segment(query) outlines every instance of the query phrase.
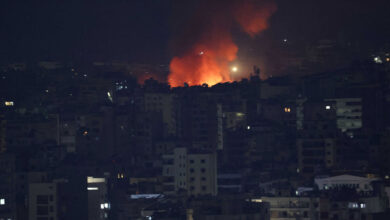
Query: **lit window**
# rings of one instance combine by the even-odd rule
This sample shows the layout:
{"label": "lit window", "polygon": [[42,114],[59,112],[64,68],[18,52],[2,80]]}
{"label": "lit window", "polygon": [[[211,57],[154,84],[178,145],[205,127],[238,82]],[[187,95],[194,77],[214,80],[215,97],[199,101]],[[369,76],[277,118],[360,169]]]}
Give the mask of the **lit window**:
{"label": "lit window", "polygon": [[121,178],[123,179],[124,178],[124,174],[121,174]]}
{"label": "lit window", "polygon": [[382,61],[381,57],[377,56],[378,57],[374,57],[374,62],[379,64],[384,62]]}
{"label": "lit window", "polygon": [[14,106],[14,102],[12,101],[5,101],[5,106]]}
{"label": "lit window", "polygon": [[238,117],[242,117],[246,114],[238,112],[237,114],[236,112],[236,116]]}
{"label": "lit window", "polygon": [[104,209],[104,204],[100,204],[100,209]]}
{"label": "lit window", "polygon": [[284,110],[284,112],[289,113],[291,112],[291,108],[289,107],[285,107]]}
{"label": "lit window", "polygon": [[328,104],[325,108],[327,109],[325,110],[330,110],[331,108],[330,104],[329,106]]}
{"label": "lit window", "polygon": [[348,208],[355,209],[355,208],[359,208],[359,204],[357,203],[350,202],[348,205]]}
{"label": "lit window", "polygon": [[248,130],[252,129],[251,128],[248,124],[247,129]]}
{"label": "lit window", "polygon": [[87,187],[88,192],[89,191],[93,191],[98,190],[98,187]]}
{"label": "lit window", "polygon": [[112,102],[113,102],[113,98],[110,92],[107,92],[108,99]]}
{"label": "lit window", "polygon": [[0,200],[0,205],[5,205],[5,199],[3,198],[1,199]]}
{"label": "lit window", "polygon": [[363,208],[361,209],[366,208],[366,204],[362,203],[360,204],[360,208]]}
{"label": "lit window", "polygon": [[84,131],[83,133],[83,137],[84,136],[88,135],[88,131]]}

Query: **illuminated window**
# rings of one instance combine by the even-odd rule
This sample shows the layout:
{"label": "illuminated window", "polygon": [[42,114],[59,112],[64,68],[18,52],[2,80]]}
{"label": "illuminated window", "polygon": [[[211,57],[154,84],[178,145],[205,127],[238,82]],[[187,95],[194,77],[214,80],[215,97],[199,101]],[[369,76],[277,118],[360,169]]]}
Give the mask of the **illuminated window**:
{"label": "illuminated window", "polygon": [[0,200],[0,205],[5,205],[5,200],[6,199],[2,198]]}
{"label": "illuminated window", "polygon": [[325,108],[327,109],[325,110],[330,110],[331,108],[330,104],[329,106],[328,104]]}
{"label": "illuminated window", "polygon": [[83,137],[84,136],[88,135],[88,131],[84,131],[83,133]]}
{"label": "illuminated window", "polygon": [[12,101],[5,101],[5,106],[14,106],[14,102]]}
{"label": "illuminated window", "polygon": [[98,190],[98,187],[87,187],[87,190],[90,191],[94,191]]}
{"label": "illuminated window", "polygon": [[247,129],[248,130],[252,129],[251,128],[248,124]]}
{"label": "illuminated window", "polygon": [[384,62],[382,61],[381,57],[377,56],[375,57],[374,58],[374,62],[379,64]]}
{"label": "illuminated window", "polygon": [[291,108],[289,107],[285,107],[284,110],[284,112],[289,113],[291,112]]}

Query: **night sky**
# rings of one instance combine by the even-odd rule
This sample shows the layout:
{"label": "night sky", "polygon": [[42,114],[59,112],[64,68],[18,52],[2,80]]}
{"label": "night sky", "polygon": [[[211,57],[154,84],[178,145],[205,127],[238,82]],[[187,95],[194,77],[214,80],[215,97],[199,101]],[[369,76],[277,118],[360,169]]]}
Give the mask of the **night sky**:
{"label": "night sky", "polygon": [[[195,0],[107,0],[85,1],[75,0],[61,1],[51,0],[29,1],[2,0],[0,4],[0,49],[2,62],[50,60],[77,61],[103,61],[116,60],[145,63],[168,63],[174,54],[173,48],[175,36],[186,23],[197,4]],[[271,19],[271,25],[269,29],[254,39],[250,39],[237,31],[233,36],[241,49],[256,48],[256,51],[270,50],[285,38],[301,47],[324,38],[341,39],[358,42],[363,47],[370,48],[380,46],[390,39],[390,30],[389,1],[383,0],[364,1],[358,0],[330,0],[326,1],[300,0],[278,0],[278,10]],[[221,8],[225,2],[221,0]]]}

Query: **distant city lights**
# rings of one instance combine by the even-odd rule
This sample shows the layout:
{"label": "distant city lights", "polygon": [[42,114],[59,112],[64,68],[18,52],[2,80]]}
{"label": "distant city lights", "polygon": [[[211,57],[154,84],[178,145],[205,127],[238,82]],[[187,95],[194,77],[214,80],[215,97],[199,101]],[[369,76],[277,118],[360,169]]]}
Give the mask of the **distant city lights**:
{"label": "distant city lights", "polygon": [[113,100],[112,96],[110,92],[107,92],[108,99],[112,102],[113,102]]}
{"label": "distant city lights", "polygon": [[87,190],[90,191],[94,191],[98,190],[98,187],[87,187]]}
{"label": "distant city lights", "polygon": [[374,62],[378,64],[384,63],[383,62],[380,56],[376,56],[375,58],[374,56]]}
{"label": "distant city lights", "polygon": [[101,205],[100,203],[100,207],[103,211],[103,209],[110,209],[110,203],[102,203]]}
{"label": "distant city lights", "polygon": [[12,101],[5,101],[5,106],[14,106],[14,102]]}

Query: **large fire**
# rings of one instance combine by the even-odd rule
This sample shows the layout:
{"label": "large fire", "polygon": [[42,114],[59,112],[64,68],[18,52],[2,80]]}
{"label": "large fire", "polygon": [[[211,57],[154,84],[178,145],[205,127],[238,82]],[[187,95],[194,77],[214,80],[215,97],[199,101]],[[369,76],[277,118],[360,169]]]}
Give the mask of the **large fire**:
{"label": "large fire", "polygon": [[209,85],[214,85],[218,83],[232,81],[231,72],[229,65],[237,58],[238,47],[233,41],[231,32],[233,27],[234,22],[238,23],[246,33],[252,37],[264,30],[268,27],[267,22],[269,18],[276,10],[276,4],[271,0],[227,0],[222,2],[223,6],[220,5],[222,1],[214,0],[203,0],[193,19],[192,23],[202,25],[201,27],[194,28],[193,33],[195,39],[189,44],[193,45],[187,49],[183,54],[175,57],[171,60],[170,67],[170,73],[168,77],[168,81],[172,87],[182,86],[185,82],[189,85],[200,85],[205,83]]}

